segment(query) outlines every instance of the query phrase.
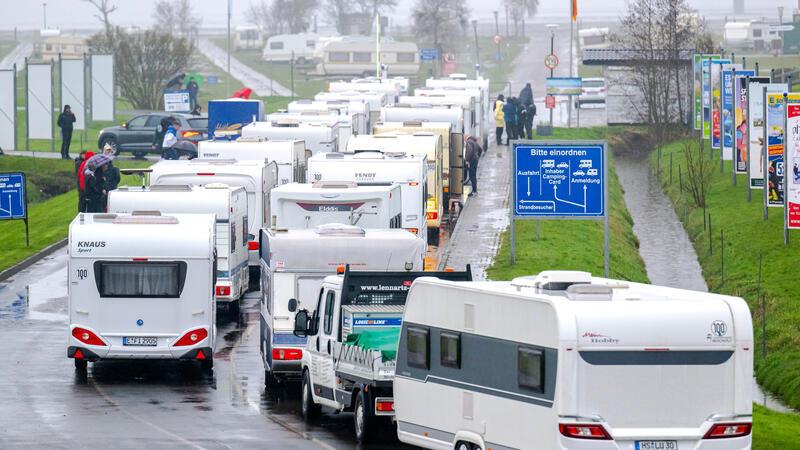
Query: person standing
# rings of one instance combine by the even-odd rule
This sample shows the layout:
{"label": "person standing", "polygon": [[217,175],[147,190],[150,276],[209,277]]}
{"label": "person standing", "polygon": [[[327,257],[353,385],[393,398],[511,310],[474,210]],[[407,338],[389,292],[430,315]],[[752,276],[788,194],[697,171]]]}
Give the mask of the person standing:
{"label": "person standing", "polygon": [[525,135],[527,136],[527,139],[533,139],[533,123],[536,113],[536,104],[530,104],[525,109],[525,114],[523,123]]}
{"label": "person standing", "polygon": [[78,190],[78,212],[84,212],[85,206],[84,190],[82,184],[80,175],[80,170],[87,158],[86,157],[87,151],[82,150],[79,154],[74,160],[75,168],[75,174],[76,186]]}
{"label": "person standing", "polygon": [[514,140],[518,138],[517,133],[516,135],[517,129],[518,114],[516,104],[516,98],[510,97],[503,107],[505,125],[506,127],[506,145],[510,144],[510,140]]}
{"label": "person standing", "polygon": [[504,115],[503,108],[505,104],[504,100],[504,96],[500,94],[497,99],[495,103],[495,107],[494,111],[496,126],[496,142],[498,146],[502,144],[502,136],[505,125]]}
{"label": "person standing", "polygon": [[526,83],[525,87],[521,90],[518,98],[521,105],[526,108],[534,104],[534,102],[531,84],[530,83]]}
{"label": "person standing", "polygon": [[176,147],[178,143],[178,133],[180,128],[180,124],[176,119],[172,119],[165,133],[162,145],[162,159],[169,160],[175,160],[179,159],[178,152]]}
{"label": "person standing", "polygon": [[65,105],[63,111],[58,115],[57,123],[61,130],[62,143],[61,148],[61,159],[71,159],[69,152],[73,130],[73,125],[76,121],[75,113],[72,113],[70,105]]}
{"label": "person standing", "polygon": [[161,119],[155,133],[154,139],[151,146],[156,153],[160,155],[162,154],[164,137],[169,126],[169,118],[165,117]]}
{"label": "person standing", "polygon": [[474,135],[467,137],[465,157],[468,167],[468,174],[470,182],[471,182],[472,190],[469,195],[470,197],[478,194],[477,177],[477,169],[480,156],[483,151]]}
{"label": "person standing", "polygon": [[103,149],[103,154],[107,156],[109,160],[104,170],[104,183],[106,192],[109,192],[118,188],[121,178],[120,170],[116,167],[113,164],[114,157],[113,150],[110,145],[106,144]]}
{"label": "person standing", "polygon": [[106,211],[106,206],[107,192],[105,188],[105,165],[96,166],[95,161],[90,161],[85,170],[85,182],[86,212],[91,213],[101,213]]}
{"label": "person standing", "polygon": [[199,91],[199,86],[194,77],[190,77],[186,85],[186,89],[189,93],[191,111],[197,106],[197,99]]}

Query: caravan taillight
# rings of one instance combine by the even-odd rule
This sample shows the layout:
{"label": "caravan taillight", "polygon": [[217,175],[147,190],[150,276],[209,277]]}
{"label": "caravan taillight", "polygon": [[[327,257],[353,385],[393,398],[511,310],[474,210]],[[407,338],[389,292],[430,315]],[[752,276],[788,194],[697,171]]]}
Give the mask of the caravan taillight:
{"label": "caravan taillight", "polygon": [[84,343],[88,345],[106,346],[106,343],[101,340],[96,334],[89,330],[80,327],[76,327],[72,329],[72,336]]}
{"label": "caravan taillight", "polygon": [[229,296],[231,293],[231,287],[229,286],[218,285],[217,287],[216,285],[216,295],[219,296]]}
{"label": "caravan taillight", "polygon": [[204,340],[208,335],[208,331],[204,328],[199,328],[190,331],[186,333],[181,337],[177,340],[173,346],[189,346],[194,345]]}
{"label": "caravan taillight", "polygon": [[598,424],[559,424],[559,430],[561,434],[569,438],[582,439],[605,440],[611,440],[610,436],[603,426]]}
{"label": "caravan taillight", "polygon": [[259,250],[259,242],[257,241],[249,241],[248,244],[248,249],[251,251],[255,251]]}
{"label": "caravan taillight", "polygon": [[749,435],[751,433],[752,425],[751,423],[720,423],[712,426],[710,430],[706,434],[703,439],[716,439],[740,437]]}

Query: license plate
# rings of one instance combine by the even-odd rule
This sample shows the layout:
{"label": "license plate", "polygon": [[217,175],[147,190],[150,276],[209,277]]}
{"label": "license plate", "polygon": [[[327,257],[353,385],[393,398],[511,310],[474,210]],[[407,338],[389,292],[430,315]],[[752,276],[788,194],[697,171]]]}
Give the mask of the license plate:
{"label": "license plate", "polygon": [[645,440],[643,441],[636,441],[636,450],[678,450],[678,446],[677,441],[673,440]]}
{"label": "license plate", "polygon": [[158,341],[156,337],[123,337],[123,345],[128,346],[157,346]]}

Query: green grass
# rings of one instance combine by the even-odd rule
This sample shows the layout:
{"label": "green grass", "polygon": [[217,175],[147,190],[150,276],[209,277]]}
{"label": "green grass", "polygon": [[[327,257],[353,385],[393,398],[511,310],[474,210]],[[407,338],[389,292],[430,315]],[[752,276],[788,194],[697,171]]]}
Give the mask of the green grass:
{"label": "green grass", "polygon": [[[543,270],[561,269],[587,271],[599,276],[603,276],[603,222],[586,220],[564,221],[541,221],[541,240],[535,240],[535,221],[525,220],[516,223],[517,263],[513,267],[510,262],[508,230],[502,234],[500,249],[492,267],[487,270],[488,277],[497,280],[509,280],[517,276],[535,274]],[[609,157],[610,246],[610,277],[642,282],[648,281],[643,262],[638,253],[638,241],[632,231],[633,221],[624,203],[623,192],[613,168],[613,158]],[[587,129],[572,129],[556,128],[551,139],[607,139],[608,128],[599,127]]]}
{"label": "green grass", "polygon": [[800,415],[781,413],[773,411],[756,404],[753,404],[753,450],[783,450],[797,447],[797,437],[800,432]]}

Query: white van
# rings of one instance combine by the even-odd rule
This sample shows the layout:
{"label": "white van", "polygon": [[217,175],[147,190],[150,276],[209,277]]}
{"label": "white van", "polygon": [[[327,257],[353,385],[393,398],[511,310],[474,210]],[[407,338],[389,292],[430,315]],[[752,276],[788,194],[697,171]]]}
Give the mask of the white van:
{"label": "white van", "polygon": [[295,183],[284,185],[274,189],[271,196],[271,227],[276,228],[311,228],[328,223],[339,223],[358,226],[363,228],[386,229],[402,228],[402,203],[400,185],[395,183],[388,183],[381,185],[359,186],[353,181],[318,181],[311,184],[301,184]]}
{"label": "white van", "polygon": [[352,124],[352,129],[354,134],[364,134],[368,133],[367,120],[369,113],[368,105],[364,101],[358,100],[316,100],[303,99],[290,102],[287,106],[287,112],[292,113],[323,112],[323,111],[351,118]]}
{"label": "white van", "polygon": [[249,138],[258,138],[274,140],[305,140],[306,148],[314,154],[322,152],[338,152],[339,126],[338,122],[332,123],[321,123],[301,122],[294,120],[271,122],[254,122],[242,127],[242,137]]}
{"label": "white van", "polygon": [[741,298],[593,277],[586,272],[548,271],[534,276],[517,278],[512,281],[456,283],[426,278],[415,281],[408,296],[398,352],[394,389],[398,436],[402,442],[431,449],[481,449],[530,448],[565,449],[667,449],[672,450],[751,449],[753,349],[752,317],[745,301]]}
{"label": "white van", "polygon": [[280,111],[266,115],[265,119],[269,122],[276,123],[296,123],[301,124],[305,123],[320,124],[331,126],[336,126],[338,131],[337,142],[337,148],[345,148],[346,144],[353,132],[354,117],[345,114],[340,114],[330,111],[313,111],[293,112]]}
{"label": "white van", "polygon": [[393,132],[379,135],[364,135],[353,137],[348,144],[347,151],[351,153],[364,151],[369,152],[379,151],[385,153],[405,153],[425,156],[428,164],[427,181],[426,219],[428,238],[428,243],[438,246],[444,213],[443,164],[442,138],[437,134],[429,132],[420,132],[412,134]]}
{"label": "white van", "polygon": [[[378,60],[375,40],[368,37],[355,37],[326,43],[323,49],[322,59],[315,70],[317,75],[327,76],[344,75],[369,77],[376,75]],[[389,76],[406,75],[416,75],[419,70],[419,52],[416,42],[395,42],[387,40],[380,43],[380,64],[384,65]]]}
{"label": "white van", "polygon": [[354,102],[363,102],[367,104],[367,130],[371,129],[372,124],[380,120],[380,116],[381,108],[388,104],[389,100],[387,94],[382,92],[367,92],[349,91],[347,92],[325,92],[316,94],[314,99],[319,101],[332,100],[344,100]]}
{"label": "white van", "polygon": [[319,35],[312,33],[302,33],[300,34],[287,34],[275,35],[268,38],[263,49],[262,58],[267,61],[278,62],[290,62],[293,56],[297,63],[301,64],[314,61],[316,51],[319,40]]}
{"label": "white van", "polygon": [[296,182],[305,182],[307,167],[307,152],[305,148],[305,142],[301,140],[273,140],[257,138],[249,138],[241,137],[234,141],[222,140],[201,141],[198,146],[198,157],[204,159],[235,159],[240,162],[250,160],[276,162],[278,169],[278,185]]}
{"label": "white van", "polygon": [[248,236],[249,232],[247,202],[247,194],[243,187],[229,187],[223,184],[213,183],[202,187],[187,185],[157,185],[149,187],[121,187],[108,193],[108,213],[132,213],[136,211],[158,211],[164,214],[182,213],[214,214],[215,218],[217,266],[215,291],[217,302],[228,303],[238,301],[247,290],[249,284],[248,257]]}
{"label": "white van", "polygon": [[318,299],[323,279],[348,265],[359,270],[389,271],[422,270],[425,244],[421,239],[403,230],[377,230],[339,224],[325,224],[312,229],[277,230],[263,229],[260,234],[261,246],[261,311],[260,318],[261,340],[260,348],[265,368],[265,385],[271,385],[288,377],[299,377],[303,352],[306,345],[306,337],[298,337],[293,334],[295,313],[288,310],[289,299],[296,299],[301,308],[313,311]]}
{"label": "white van", "polygon": [[341,153],[330,153],[313,156],[309,160],[308,178],[309,182],[324,181],[354,181],[360,186],[368,186],[377,184],[396,183],[400,185],[402,204],[402,228],[418,236],[427,242],[426,210],[427,188],[427,156],[399,153],[383,153],[377,152]]}
{"label": "white van", "polygon": [[251,281],[258,278],[258,230],[267,225],[270,203],[269,199],[270,191],[277,186],[278,170],[276,163],[256,160],[239,161],[234,159],[195,159],[179,161],[160,161],[151,167],[150,186],[185,184],[201,186],[214,183],[221,183],[231,186],[242,186],[247,193],[248,221],[248,240],[250,275]]}
{"label": "white van", "polygon": [[68,297],[68,313],[69,335],[67,345],[67,356],[74,359],[77,370],[86,370],[87,362],[105,359],[197,359],[207,368],[211,368],[216,335],[215,272],[215,226],[213,214],[95,214],[79,213],[69,226]]}

